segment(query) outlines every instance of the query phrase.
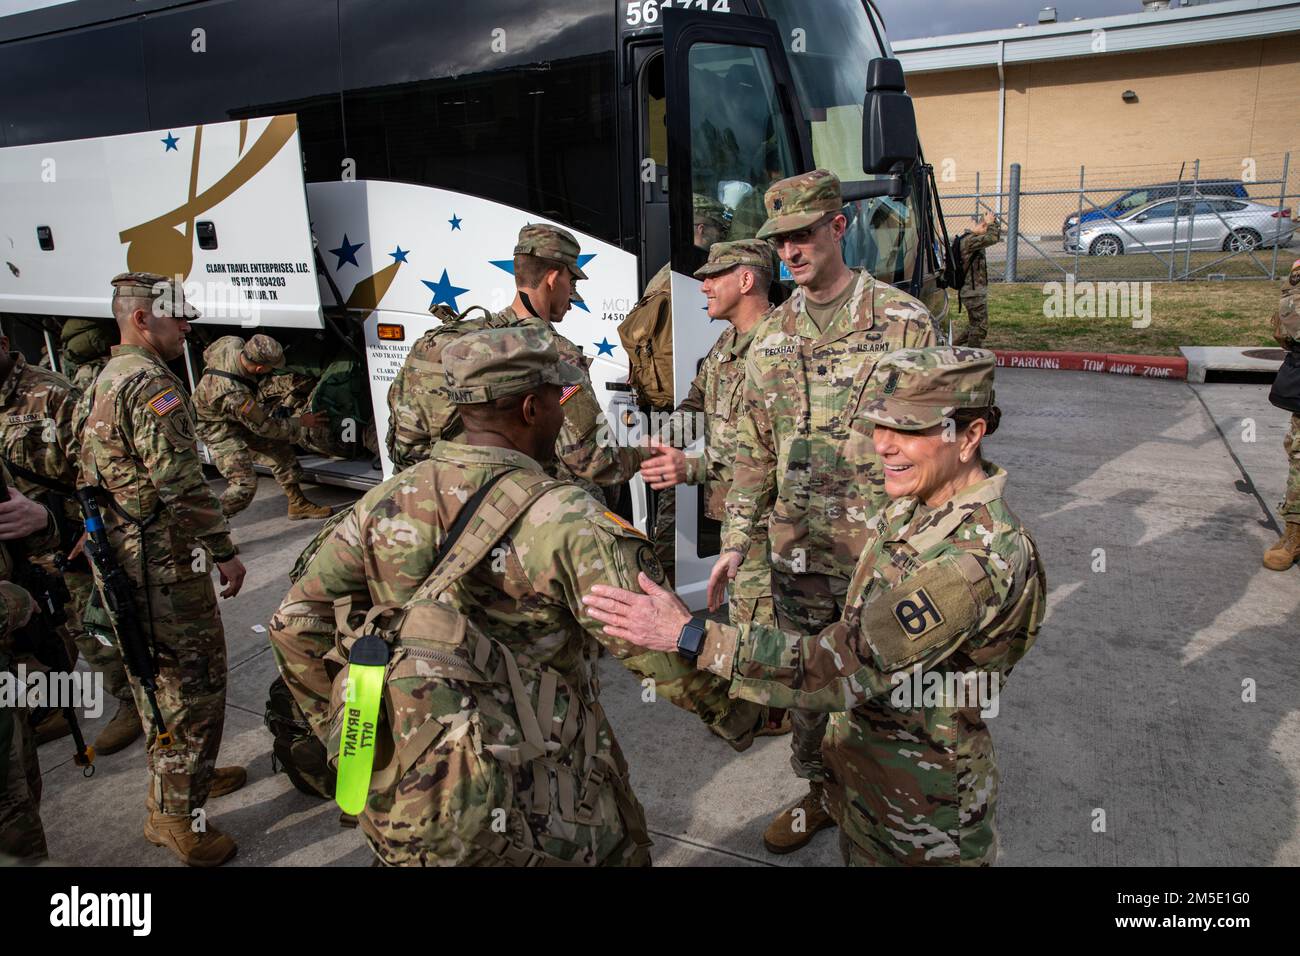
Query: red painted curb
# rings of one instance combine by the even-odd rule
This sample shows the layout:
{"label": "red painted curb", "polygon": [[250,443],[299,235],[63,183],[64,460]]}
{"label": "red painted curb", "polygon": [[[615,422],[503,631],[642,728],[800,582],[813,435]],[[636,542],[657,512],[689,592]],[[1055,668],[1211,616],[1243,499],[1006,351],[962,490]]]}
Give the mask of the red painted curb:
{"label": "red painted curb", "polygon": [[998,367],[1083,371],[1175,380],[1187,380],[1188,364],[1186,358],[1082,352],[1049,352],[994,350]]}

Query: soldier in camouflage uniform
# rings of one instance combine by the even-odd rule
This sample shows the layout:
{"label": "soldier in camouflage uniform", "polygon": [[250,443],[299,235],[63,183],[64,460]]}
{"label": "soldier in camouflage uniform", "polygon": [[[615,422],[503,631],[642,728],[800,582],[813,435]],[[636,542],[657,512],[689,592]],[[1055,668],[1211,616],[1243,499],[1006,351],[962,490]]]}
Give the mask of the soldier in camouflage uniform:
{"label": "soldier in camouflage uniform", "polygon": [[411,350],[401,377],[401,396],[389,395],[390,419],[388,450],[395,469],[405,468],[426,457],[437,440],[456,438],[461,427],[454,404],[449,399],[439,359],[445,346],[467,332],[491,328],[531,326],[553,333],[560,359],[580,371],[580,379],[565,390],[561,398],[565,415],[552,468],[558,476],[576,480],[597,498],[604,498],[602,489],[619,486],[635,475],[647,451],[617,446],[611,435],[587,371],[589,365],[580,348],[553,329],[577,299],[576,280],[587,278],[577,264],[580,248],[572,234],[555,226],[536,224],[522,228],[513,254],[517,296],[509,308],[485,317],[447,322],[422,336]]}
{"label": "soldier in camouflage uniform", "polygon": [[973,229],[969,230],[960,237],[959,250],[965,269],[964,281],[959,293],[960,303],[969,316],[969,326],[955,337],[954,344],[977,348],[981,348],[988,333],[988,272],[985,250],[1001,241],[1002,237],[1000,225],[995,215],[989,212]]}
{"label": "soldier in camouflage uniform", "polygon": [[[761,708],[729,700],[725,684],[701,673],[675,654],[647,653],[608,637],[584,612],[580,597],[597,581],[633,587],[639,571],[661,581],[664,575],[646,539],[575,484],[560,480],[517,518],[493,553],[441,592],[441,600],[460,612],[518,662],[517,700],[535,707],[546,760],[514,765],[489,745],[486,709],[472,700],[483,685],[434,686],[426,696],[431,718],[455,729],[469,721],[469,732],[453,730],[431,742],[398,789],[395,805],[381,805],[372,795],[360,823],[379,859],[390,864],[454,865],[566,861],[591,865],[638,865],[649,861],[643,811],[631,791],[626,763],[601,705],[596,666],[600,647],[654,679],[656,695],[690,709],[707,722],[729,724],[733,741],[750,738]],[[435,555],[468,498],[501,475],[539,476],[555,452],[564,414],[559,402],[564,390],[582,383],[581,369],[559,359],[553,335],[535,324],[477,331],[458,338],[442,355],[448,391],[455,400],[464,429],[456,441],[439,441],[431,456],[368,493],[325,540],[271,621],[271,640],[283,678],[320,737],[330,741],[332,674],[324,661],[336,641],[336,603],[348,598],[353,618],[379,605],[405,605],[433,572]],[[493,809],[511,792],[519,805],[510,806],[511,829],[501,841],[488,832]]]}
{"label": "soldier in camouflage uniform", "polygon": [[108,324],[100,320],[79,318],[65,320],[60,333],[62,347],[60,358],[64,373],[82,394],[88,389],[108,360],[112,345],[116,343],[115,330]]}
{"label": "soldier in camouflage uniform", "polygon": [[[9,353],[7,339],[0,334],[0,452],[20,492],[43,503],[56,515],[60,533],[59,545],[48,553],[26,552],[43,570],[63,578],[73,602],[66,610],[66,628],[76,650],[103,677],[105,689],[119,701],[116,714],[92,744],[98,754],[117,753],[138,738],[142,730],[118,648],[102,643],[82,626],[82,618],[93,587],[90,570],[84,555],[65,563],[82,531],[80,509],[76,502],[78,445],[73,426],[75,408],[81,393],[62,376],[47,369],[29,364],[21,353]],[[71,731],[61,711],[56,710],[37,728],[40,743],[66,736]]]}
{"label": "soldier in camouflage uniform", "polygon": [[[675,407],[671,283],[671,263],[665,263],[650,281],[643,295],[619,327],[619,338],[629,358],[628,382],[633,386],[639,409],[646,414],[669,413]],[[693,195],[694,246],[705,254],[728,233],[729,226],[726,207],[715,199],[697,193]],[[672,580],[675,566],[674,528],[676,523],[675,494],[663,493],[654,497],[654,539],[656,552]]]}
{"label": "soldier in camouflage uniform", "polygon": [[233,856],[237,845],[199,813],[208,798],[237,790],[247,779],[242,767],[215,767],[223,729],[227,674],[225,640],[210,570],[215,561],[227,598],[236,595],[245,576],[217,498],[205,481],[196,445],[192,409],[181,382],[164,363],[181,357],[189,319],[198,315],[184,300],[182,289],[161,276],[133,272],[115,277],[113,307],[122,341],[75,413],[81,445],[80,473],[84,483],[97,487],[106,531],[115,556],[136,587],[136,607],[142,626],[149,631],[159,668],[157,700],[173,745],[162,747],[142,686],[131,676],[131,687],[149,735],[146,839],[172,850],[185,864],[216,867]]}
{"label": "soldier in camouflage uniform", "polygon": [[[778,181],[764,196],[770,217],[758,238],[770,238],[800,288],[757,327],[748,356],[732,485],[726,500],[721,556],[711,574],[710,589],[717,592],[726,578],[734,576],[751,546],[758,517],[767,514],[776,621],[785,630],[814,634],[840,619],[851,575],[866,542],[868,523],[887,505],[882,468],[868,435],[850,428],[878,359],[897,349],[932,345],[936,339],[930,312],[917,299],[844,264],[841,243],[847,225],[839,179],[825,169]],[[792,767],[811,784],[808,795],[776,818],[763,837],[771,852],[787,853],[805,845],[817,830],[832,825],[822,801],[824,774],[820,744],[826,724],[825,714],[793,713]]]}
{"label": "soldier in camouflage uniform", "polygon": [[230,518],[250,505],[258,488],[254,460],[268,464],[288,499],[288,516],[291,520],[329,518],[331,508],[315,504],[305,497],[300,486],[305,476],[292,446],[302,430],[328,424],[328,416],[308,412],[295,419],[274,418],[257,402],[258,379],[285,365],[282,345],[269,336],[258,333],[247,342],[233,335],[220,338],[204,351],[205,370],[194,391],[198,433],[212,457],[212,462],[229,484],[220,499],[223,514]]}
{"label": "soldier in camouflage uniform", "polygon": [[[1285,526],[1284,533],[1277,543],[1264,554],[1264,566],[1272,570],[1284,571],[1300,560],[1300,413],[1293,413],[1289,430],[1284,439],[1284,449],[1289,459],[1289,472],[1285,496],[1279,507]],[[1296,260],[1288,276],[1283,280],[1281,298],[1278,311],[1273,319],[1273,335],[1280,345],[1291,352],[1300,354],[1300,260]],[[1296,361],[1293,353],[1290,360]]]}
{"label": "soldier in camouflage uniform", "polygon": [[[742,396],[746,359],[758,325],[771,312],[767,294],[777,269],[771,246],[764,240],[752,239],[713,245],[707,262],[694,275],[703,281],[710,319],[729,323],[703,362],[685,400],[678,407],[659,438],[660,455],[642,464],[642,475],[655,491],[669,491],[678,484],[705,485],[706,516],[722,522],[727,491],[732,484],[732,468],[737,452],[737,424],[742,413]],[[727,590],[728,613],[733,624],[749,622],[773,624],[771,572],[767,556],[766,515],[756,519],[749,551]],[[665,520],[657,520],[654,537],[657,551],[663,542],[668,556],[661,555],[661,562],[672,560],[675,529],[671,510]],[[689,456],[679,450],[702,436],[705,440],[703,453]],[[721,596],[711,595],[710,608],[716,610]],[[664,493],[659,500],[672,500],[671,493]],[[667,509],[660,508],[658,517],[663,519]]]}
{"label": "soldier in camouflage uniform", "polygon": [[[812,636],[751,624],[738,627],[708,622],[698,646],[698,666],[731,680],[734,694],[775,706],[816,709],[833,715],[823,746],[829,768],[828,797],[841,833],[841,850],[848,865],[989,865],[996,857],[995,815],[999,778],[986,717],[995,713],[1002,683],[1035,641],[1046,606],[1046,579],[1035,543],[1003,498],[1007,472],[981,458],[980,442],[1000,421],[993,394],[994,356],[985,350],[933,348],[895,352],[877,365],[854,426],[874,429],[873,442],[884,463],[889,506],[870,521],[865,549],[852,577],[842,620]],[[674,596],[643,580],[648,596],[599,589],[588,599],[591,613],[624,639],[654,650],[673,645],[691,615]]]}
{"label": "soldier in camouflage uniform", "polygon": [[[39,810],[41,776],[34,733],[28,725],[27,714],[19,708],[0,705],[0,856],[34,860],[44,859],[48,854]],[[21,541],[31,551],[51,550],[58,546],[59,537],[53,515],[49,510],[18,492],[9,471],[0,463],[0,470],[7,492],[0,496],[0,670],[8,680],[15,680],[13,652],[14,635],[38,610],[30,594],[13,582],[14,557],[4,542]]]}

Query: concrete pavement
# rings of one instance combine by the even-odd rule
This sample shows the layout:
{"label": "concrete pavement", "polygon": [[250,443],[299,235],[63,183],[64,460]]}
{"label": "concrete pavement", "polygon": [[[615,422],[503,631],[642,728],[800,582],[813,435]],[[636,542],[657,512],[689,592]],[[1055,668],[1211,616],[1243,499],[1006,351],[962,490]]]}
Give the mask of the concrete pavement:
{"label": "concrete pavement", "polygon": [[[1300,568],[1280,575],[1261,568],[1286,473],[1280,443],[1288,416],[1267,404],[1265,385],[1197,385],[1075,373],[1006,369],[997,372],[1004,428],[986,443],[986,455],[1011,471],[1008,500],[1038,541],[1048,572],[1051,610],[1037,643],[1011,677],[992,725],[1002,776],[999,824],[1003,865],[1300,865]],[[771,815],[803,791],[788,766],[788,738],[766,738],[739,756],[668,703],[642,704],[638,682],[608,658],[602,663],[605,705],[623,744],[655,838],[658,865],[838,865],[835,833],[821,833],[807,850],[781,859],[765,853],[759,837]],[[364,865],[370,861],[357,831],[339,829],[334,807],[301,795],[270,768],[270,739],[260,720],[274,665],[262,629],[287,588],[286,573],[317,524],[285,520],[285,504],[273,482],[265,478],[253,506],[234,522],[249,576],[244,593],[221,606],[230,648],[230,695],[222,762],[249,765],[250,786],[209,804],[210,817],[241,844],[234,865]],[[143,840],[144,745],[99,760],[95,778],[82,781],[65,740],[41,748],[45,785],[43,812],[52,859],[74,865],[179,865]],[[350,492],[311,487],[311,496],[335,504],[352,499]]]}

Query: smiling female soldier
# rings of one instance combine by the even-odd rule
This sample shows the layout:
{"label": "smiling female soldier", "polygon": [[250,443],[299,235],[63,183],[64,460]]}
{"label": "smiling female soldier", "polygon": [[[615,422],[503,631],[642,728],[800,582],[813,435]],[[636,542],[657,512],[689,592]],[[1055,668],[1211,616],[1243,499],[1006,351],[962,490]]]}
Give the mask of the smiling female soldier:
{"label": "smiling female soldier", "polygon": [[994,817],[999,779],[985,716],[995,713],[1000,685],[1034,641],[1045,609],[1046,581],[1035,543],[1003,500],[1006,472],[981,458],[981,440],[997,428],[1001,412],[993,403],[994,355],[989,351],[962,348],[929,348],[895,351],[877,366],[855,418],[855,427],[874,430],[875,449],[883,460],[890,505],[872,524],[870,541],[856,567],[842,620],[818,634],[802,637],[751,623],[737,627],[694,618],[674,594],[642,579],[645,596],[598,585],[586,601],[609,634],[655,650],[672,650],[697,659],[697,666],[732,680],[731,694],[772,706],[833,712],[822,747],[832,779],[827,788],[847,864],[991,864],[996,856]]}

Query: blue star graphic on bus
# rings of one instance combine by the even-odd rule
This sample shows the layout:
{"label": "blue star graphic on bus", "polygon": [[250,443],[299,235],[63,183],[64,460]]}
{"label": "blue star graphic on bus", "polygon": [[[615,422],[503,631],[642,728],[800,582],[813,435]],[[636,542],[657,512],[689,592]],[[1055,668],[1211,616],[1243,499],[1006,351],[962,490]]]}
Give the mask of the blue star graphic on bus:
{"label": "blue star graphic on bus", "polygon": [[359,266],[355,253],[360,250],[365,244],[364,242],[355,244],[350,243],[345,232],[340,248],[328,250],[339,259],[335,270],[340,271],[344,264],[351,264],[355,266]]}
{"label": "blue star graphic on bus", "polygon": [[423,284],[430,289],[434,296],[431,306],[439,304],[447,305],[458,313],[460,312],[457,300],[458,296],[471,290],[456,286],[449,281],[448,271],[444,268],[441,278],[436,282],[421,280]]}
{"label": "blue star graphic on bus", "polygon": [[177,143],[179,141],[170,130],[168,137],[161,140],[160,141],[165,144],[165,152],[170,151],[178,151]]}
{"label": "blue star graphic on bus", "polygon": [[616,346],[609,342],[606,336],[602,341],[595,344],[598,350],[598,356],[606,355],[613,356]]}
{"label": "blue star graphic on bus", "polygon": [[[513,259],[505,260],[489,260],[490,264],[513,276],[514,274],[514,266]],[[585,270],[586,264],[593,260],[597,254],[591,254],[583,255],[579,254],[577,261],[578,268]],[[583,302],[578,302],[573,304],[578,308],[586,312],[590,313],[589,307]]]}
{"label": "blue star graphic on bus", "polygon": [[396,248],[395,252],[387,254],[395,259],[395,263],[408,263],[407,257],[409,254],[410,250],[402,250],[399,243]]}
{"label": "blue star graphic on bus", "polygon": [[461,224],[463,220],[454,213],[452,219],[448,220],[451,226],[451,231],[461,231]]}

